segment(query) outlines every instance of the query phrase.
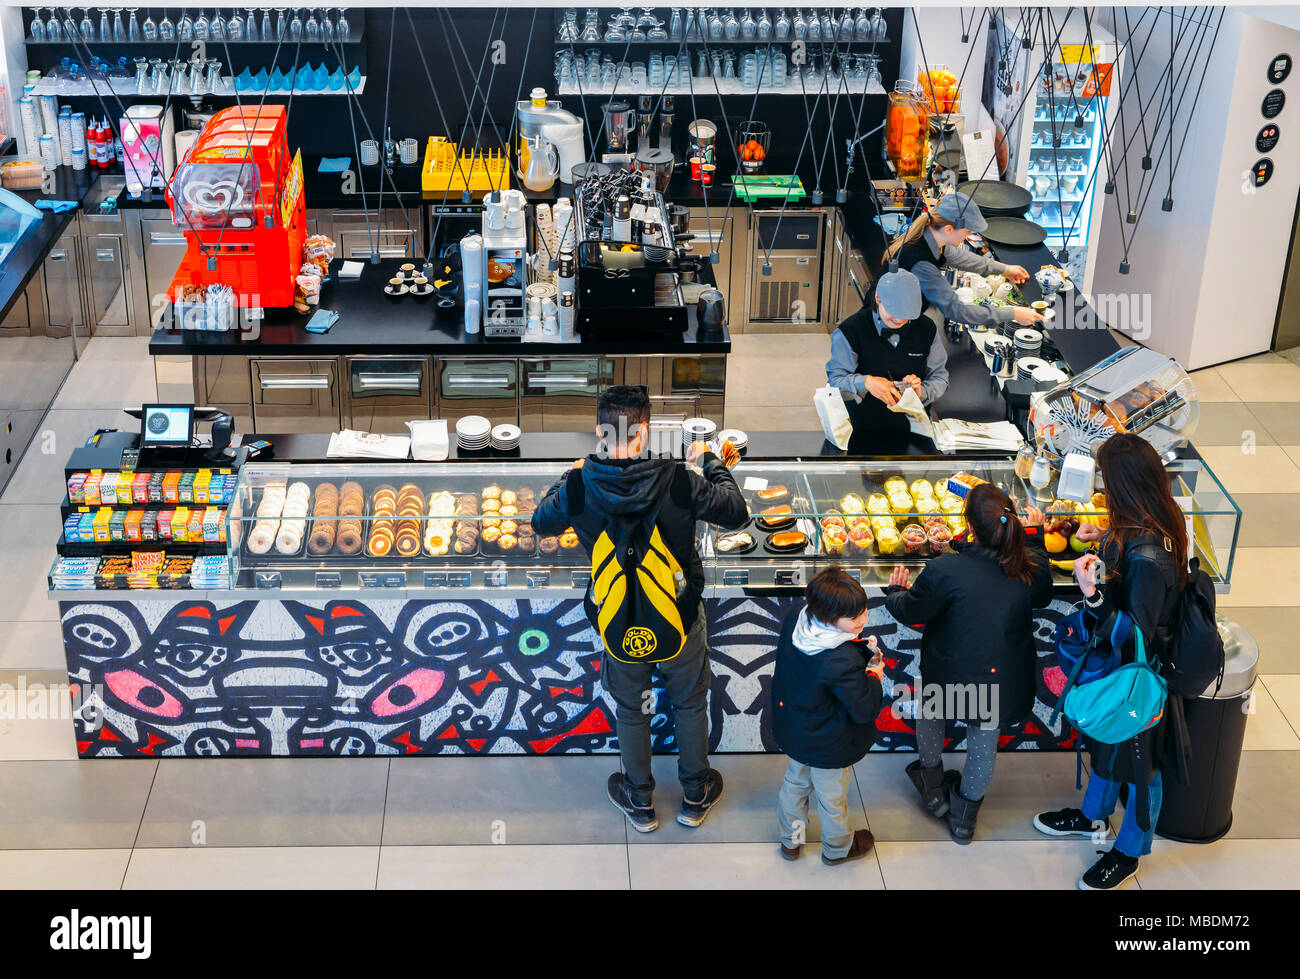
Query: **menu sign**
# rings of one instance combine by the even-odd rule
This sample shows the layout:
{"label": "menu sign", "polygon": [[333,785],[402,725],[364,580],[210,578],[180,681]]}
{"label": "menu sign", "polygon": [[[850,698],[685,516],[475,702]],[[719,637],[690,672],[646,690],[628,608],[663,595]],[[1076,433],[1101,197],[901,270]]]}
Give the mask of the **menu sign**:
{"label": "menu sign", "polygon": [[1293,65],[1292,57],[1286,53],[1281,53],[1270,61],[1267,72],[1267,76],[1270,83],[1275,85],[1280,84],[1288,77]]}
{"label": "menu sign", "polygon": [[1267,119],[1271,119],[1277,117],[1282,110],[1285,104],[1286,96],[1284,91],[1280,89],[1272,89],[1264,98],[1261,108],[1262,115]]}
{"label": "menu sign", "polygon": [[1279,137],[1279,130],[1277,125],[1273,123],[1269,123],[1260,130],[1256,138],[1255,145],[1258,152],[1264,153],[1272,151],[1277,144]]}

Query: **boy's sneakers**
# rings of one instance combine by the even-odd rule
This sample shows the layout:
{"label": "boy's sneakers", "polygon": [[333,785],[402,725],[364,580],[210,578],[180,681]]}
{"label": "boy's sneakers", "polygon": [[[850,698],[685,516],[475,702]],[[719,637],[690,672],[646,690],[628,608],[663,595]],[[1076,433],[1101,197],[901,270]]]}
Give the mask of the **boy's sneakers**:
{"label": "boy's sneakers", "polygon": [[1097,836],[1098,840],[1105,839],[1109,834],[1109,825],[1097,826],[1078,809],[1068,808],[1065,809],[1039,813],[1033,819],[1033,826],[1039,831],[1047,835],[1060,837],[1075,836],[1093,838],[1095,834],[1105,834]]}
{"label": "boy's sneakers", "polygon": [[835,858],[827,857],[823,852],[821,861],[828,866],[835,866],[864,857],[870,852],[874,844],[874,839],[870,831],[863,829],[854,831],[853,839],[849,850],[843,857]]}
{"label": "boy's sneakers", "polygon": [[800,857],[802,849],[802,845],[796,845],[787,847],[784,842],[779,843],[780,853],[783,859],[790,861],[796,860]]}
{"label": "boy's sneakers", "polygon": [[719,771],[709,768],[706,783],[701,799],[691,800],[684,797],[677,819],[680,824],[693,828],[700,826],[710,810],[720,798],[723,790],[723,780]]}
{"label": "boy's sneakers", "polygon": [[659,824],[652,802],[644,807],[636,804],[632,796],[624,774],[616,771],[609,778],[607,784],[607,793],[610,800],[618,809],[624,813],[630,825],[639,832],[648,833],[657,829]]}
{"label": "boy's sneakers", "polygon": [[1079,878],[1078,883],[1079,890],[1107,890],[1116,889],[1136,874],[1139,861],[1118,852],[1112,848],[1102,854],[1096,863]]}

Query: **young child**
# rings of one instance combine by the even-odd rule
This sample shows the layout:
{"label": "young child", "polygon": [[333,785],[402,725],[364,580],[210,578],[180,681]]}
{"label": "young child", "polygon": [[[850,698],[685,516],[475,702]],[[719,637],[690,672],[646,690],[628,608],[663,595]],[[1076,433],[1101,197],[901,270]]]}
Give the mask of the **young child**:
{"label": "young child", "polygon": [[781,856],[789,860],[798,859],[806,829],[810,796],[815,793],[822,826],[822,862],[830,867],[866,856],[874,842],[869,830],[850,830],[847,798],[852,766],[864,756],[876,737],[875,721],[882,705],[883,661],[869,662],[873,651],[857,638],[868,620],[868,600],[862,586],[836,565],[819,572],[806,587],[806,603],[786,616],[778,644],[772,688],[773,728],[778,745],[790,758],[778,800]]}

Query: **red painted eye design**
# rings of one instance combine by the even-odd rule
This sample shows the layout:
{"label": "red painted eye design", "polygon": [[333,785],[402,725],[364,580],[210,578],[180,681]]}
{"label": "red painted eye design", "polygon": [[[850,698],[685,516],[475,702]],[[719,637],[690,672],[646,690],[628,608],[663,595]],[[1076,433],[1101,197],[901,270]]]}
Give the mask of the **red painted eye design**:
{"label": "red painted eye design", "polygon": [[438,694],[444,683],[446,674],[442,671],[421,667],[413,670],[396,680],[372,699],[369,710],[375,717],[391,717],[412,711],[426,704]]}
{"label": "red painted eye design", "polygon": [[104,681],[109,691],[117,698],[132,708],[143,711],[155,716],[175,720],[180,719],[185,712],[185,706],[179,699],[156,682],[148,679],[133,670],[125,669],[105,674]]}

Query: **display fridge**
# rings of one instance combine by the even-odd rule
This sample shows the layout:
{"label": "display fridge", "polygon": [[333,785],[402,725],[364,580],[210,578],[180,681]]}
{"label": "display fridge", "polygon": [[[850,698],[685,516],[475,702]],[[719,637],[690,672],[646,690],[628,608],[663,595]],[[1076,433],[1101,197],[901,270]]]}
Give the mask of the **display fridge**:
{"label": "display fridge", "polygon": [[1018,150],[1014,155],[1015,181],[1029,189],[1034,197],[1027,217],[1047,232],[1046,245],[1054,255],[1067,255],[1061,264],[1086,293],[1090,290],[1093,264],[1110,171],[1108,137],[1114,125],[1120,89],[1119,62],[1115,41],[1091,24],[1091,38],[1080,37],[1076,44],[1066,41],[1077,19],[1077,36],[1083,33],[1082,17],[1076,11],[1064,28],[1061,43],[1052,46],[1050,57],[1040,41],[1029,63],[1025,103],[1020,114]]}

